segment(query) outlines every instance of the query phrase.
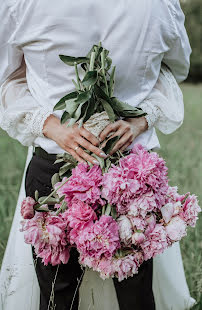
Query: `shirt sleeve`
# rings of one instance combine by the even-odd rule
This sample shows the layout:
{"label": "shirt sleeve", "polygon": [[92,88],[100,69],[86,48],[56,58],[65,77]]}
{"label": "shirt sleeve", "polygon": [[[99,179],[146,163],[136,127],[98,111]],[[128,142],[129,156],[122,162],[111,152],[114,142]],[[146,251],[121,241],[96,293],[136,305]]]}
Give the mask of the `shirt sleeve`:
{"label": "shirt sleeve", "polygon": [[147,113],[146,117],[148,124],[149,129],[153,127],[159,129],[162,133],[166,134],[170,134],[176,130],[182,125],[184,118],[184,105],[182,92],[175,78],[172,73],[166,65],[162,64],[160,72],[159,77],[155,86],[148,97],[142,102],[139,106],[143,111]]}
{"label": "shirt sleeve", "polygon": [[9,77],[2,85],[0,89],[0,127],[4,130],[13,138],[18,140],[22,144],[26,146],[30,146],[34,144],[35,139],[40,136],[41,137],[46,138],[43,134],[43,127],[45,120],[53,113],[53,109],[50,104],[50,106],[40,106],[36,100],[32,96],[29,90],[26,78],[26,65],[23,57],[21,65],[16,71],[12,73]]}
{"label": "shirt sleeve", "polygon": [[7,6],[7,1],[3,0],[0,0],[1,9],[0,10],[0,18],[1,22],[0,31],[0,127],[8,133],[13,138],[18,140],[22,144],[26,146],[30,146],[38,136],[43,136],[42,130],[44,121],[52,112],[52,108],[43,107],[32,97],[29,91],[26,78],[26,68],[23,56],[23,52],[15,42],[15,32],[18,26],[17,18],[13,6]]}
{"label": "shirt sleeve", "polygon": [[174,34],[172,42],[171,47],[168,52],[164,54],[163,62],[168,65],[176,79],[178,83],[179,83],[186,79],[189,71],[190,65],[190,59],[191,49],[188,36],[185,27],[184,23],[185,21],[185,17],[183,12],[180,6],[179,0],[169,0],[169,7],[172,15],[173,25],[173,30]]}

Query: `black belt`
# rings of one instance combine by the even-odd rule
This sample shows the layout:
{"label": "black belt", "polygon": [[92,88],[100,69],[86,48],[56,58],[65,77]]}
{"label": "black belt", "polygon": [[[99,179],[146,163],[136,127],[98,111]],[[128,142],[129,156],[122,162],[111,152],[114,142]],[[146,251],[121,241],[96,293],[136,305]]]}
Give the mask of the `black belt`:
{"label": "black belt", "polygon": [[56,159],[56,155],[58,154],[50,154],[45,151],[45,150],[40,147],[35,147],[33,151],[33,153],[40,157],[41,158],[52,161],[55,161]]}

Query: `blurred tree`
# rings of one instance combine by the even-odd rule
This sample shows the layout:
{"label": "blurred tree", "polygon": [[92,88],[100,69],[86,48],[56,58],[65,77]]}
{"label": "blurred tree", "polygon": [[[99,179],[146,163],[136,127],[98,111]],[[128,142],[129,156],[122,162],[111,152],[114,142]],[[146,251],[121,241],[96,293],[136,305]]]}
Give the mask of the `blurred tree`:
{"label": "blurred tree", "polygon": [[198,82],[202,82],[202,0],[182,0],[181,5],[186,17],[185,25],[189,36],[190,42],[192,48],[191,63],[190,73],[188,79],[189,81]]}

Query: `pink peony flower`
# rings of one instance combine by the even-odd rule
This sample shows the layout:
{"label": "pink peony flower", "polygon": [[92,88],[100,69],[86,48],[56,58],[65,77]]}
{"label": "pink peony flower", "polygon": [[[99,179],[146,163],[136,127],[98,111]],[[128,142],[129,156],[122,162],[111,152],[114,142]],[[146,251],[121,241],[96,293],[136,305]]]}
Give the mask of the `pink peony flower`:
{"label": "pink peony flower", "polygon": [[175,203],[168,203],[164,206],[161,208],[161,212],[164,220],[166,224],[167,223],[171,220],[171,218],[179,214],[182,210],[181,202],[179,201]]}
{"label": "pink peony flower", "polygon": [[[139,205],[142,203],[142,210],[144,217],[146,210],[155,208],[156,207],[160,209],[166,202],[166,194],[168,190],[167,168],[163,159],[159,157],[157,153],[150,153],[140,145],[136,145],[130,155],[120,159],[119,166],[112,166],[107,173],[104,174],[102,184],[103,185],[102,196],[104,198],[111,204],[116,205],[118,214],[125,214],[129,211],[129,207],[136,197],[140,196],[142,200]],[[145,197],[145,202],[141,195],[149,192]],[[153,192],[154,198],[151,196]]]}
{"label": "pink peony flower", "polygon": [[132,236],[132,243],[135,244],[139,244],[144,242],[146,238],[144,234],[145,233],[139,232],[135,232]]}
{"label": "pink peony flower", "polygon": [[129,217],[134,229],[137,230],[144,230],[146,226],[146,221],[140,216],[129,216]]}
{"label": "pink peony flower", "polygon": [[171,219],[171,220],[167,225],[165,229],[166,229],[167,236],[171,239],[171,241],[179,241],[183,238],[182,237],[186,236],[186,230],[187,226],[184,220],[179,217],[181,216],[176,216]]}
{"label": "pink peony flower", "polygon": [[121,242],[123,242],[125,245],[130,244],[132,235],[133,234],[132,225],[130,220],[127,216],[123,215],[121,215],[117,220]]}
{"label": "pink peony flower", "polygon": [[52,214],[43,212],[36,212],[35,216],[31,220],[22,221],[22,227],[21,231],[24,231],[24,236],[25,242],[34,246],[37,257],[40,257],[45,265],[49,263],[55,265],[62,262],[66,264],[69,258],[68,240],[66,231],[67,229],[67,224],[61,216],[56,216]]}
{"label": "pink peony flower", "polygon": [[[65,199],[70,206],[73,200],[79,200],[84,202],[88,204],[93,204],[97,203],[103,205],[104,201],[100,198],[101,192],[100,188],[102,179],[102,172],[100,167],[96,165],[91,168],[85,163],[80,163],[77,167],[72,170],[72,175],[67,183],[62,186],[58,191],[60,196],[65,195]],[[61,184],[60,182],[55,185],[55,189]]]}
{"label": "pink peony flower", "polygon": [[82,230],[86,228],[88,226],[93,225],[94,221],[97,220],[97,216],[94,210],[88,205],[83,202],[78,200],[79,201],[73,201],[72,205],[67,211],[63,213],[63,216],[68,223],[69,227],[71,228],[70,235],[70,241],[72,244],[76,242],[76,239],[81,232],[82,234]]}
{"label": "pink peony flower", "polygon": [[156,215],[154,214],[150,214],[152,215],[149,215],[145,218],[146,226],[145,234],[146,236],[150,234],[154,229],[156,225]]}
{"label": "pink peony flower", "polygon": [[139,196],[135,199],[133,201],[130,205],[128,213],[132,215],[137,216],[137,214],[141,215],[144,219],[146,217],[147,213],[152,211],[157,208],[155,195],[154,194],[152,191],[149,191],[144,194]]}
{"label": "pink peony flower", "polygon": [[157,254],[161,254],[168,246],[167,238],[165,228],[160,224],[156,224],[155,228],[153,230],[147,237],[146,241],[140,245],[144,253],[144,259],[147,260],[151,258],[156,256]]}
{"label": "pink peony flower", "polygon": [[198,203],[197,198],[195,195],[190,195],[192,196],[188,196],[183,206],[183,215],[185,222],[186,220],[187,225],[190,225],[191,227],[195,227],[199,212],[201,212],[201,209]]}
{"label": "pink peony flower", "polygon": [[33,218],[35,213],[34,206],[36,203],[36,201],[31,197],[27,197],[22,201],[21,208],[21,214],[24,219],[29,219]]}
{"label": "pink peony flower", "polygon": [[110,216],[103,215],[102,217],[91,226],[84,229],[77,239],[76,243],[78,251],[80,252],[82,256],[87,256],[99,259],[102,257],[110,258],[120,246],[119,236],[118,229],[118,225],[116,221]]}
{"label": "pink peony flower", "polygon": [[117,277],[119,281],[126,279],[131,276],[138,273],[138,269],[140,265],[143,261],[143,256],[141,252],[137,253],[133,253],[121,258],[122,257],[113,260],[112,263],[113,274]]}

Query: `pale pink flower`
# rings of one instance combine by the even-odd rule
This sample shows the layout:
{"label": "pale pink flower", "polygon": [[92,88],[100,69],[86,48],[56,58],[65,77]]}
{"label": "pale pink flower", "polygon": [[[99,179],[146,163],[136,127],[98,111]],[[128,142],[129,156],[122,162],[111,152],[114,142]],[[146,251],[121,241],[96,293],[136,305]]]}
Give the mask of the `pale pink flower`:
{"label": "pale pink flower", "polygon": [[125,215],[121,215],[117,220],[119,231],[119,233],[121,241],[122,242],[127,245],[128,244],[131,242],[132,232],[133,234],[132,225],[130,219],[126,216]]}
{"label": "pale pink flower", "polygon": [[156,223],[156,215],[154,214],[150,214],[152,215],[148,215],[145,219],[146,227],[145,234],[146,236],[150,234],[154,229],[156,225],[157,221]]}
{"label": "pale pink flower", "polygon": [[27,197],[22,201],[21,208],[21,214],[24,219],[29,219],[33,218],[35,213],[34,206],[36,203],[36,201],[31,197]]}
{"label": "pale pink flower", "polygon": [[118,279],[118,281],[121,281],[138,273],[138,269],[143,260],[143,256],[142,256],[141,252],[137,253],[133,253],[128,255],[124,257],[116,258],[118,259],[113,259],[112,263],[112,267],[113,273]]}
{"label": "pale pink flower", "polygon": [[181,213],[182,209],[182,206],[180,201],[179,201],[175,203],[167,203],[166,205],[161,208],[161,212],[164,220],[166,224],[167,223],[171,220],[171,218]]}
{"label": "pale pink flower", "polygon": [[[101,192],[100,188],[102,179],[102,172],[99,166],[95,165],[91,168],[85,163],[79,163],[77,167],[72,170],[72,175],[69,179],[69,181],[62,186],[58,191],[60,196],[65,195],[65,199],[70,206],[73,200],[79,200],[84,202],[88,204],[93,204],[97,203],[103,205],[104,201],[100,198]],[[61,182],[56,184],[55,187],[56,189],[65,179]]]}
{"label": "pale pink flower", "polygon": [[148,212],[152,212],[153,210],[157,208],[155,194],[151,191],[148,192],[146,192],[146,193],[139,196],[135,199],[133,201],[130,205],[130,208],[128,213],[130,216],[130,214],[135,216],[138,214],[142,216],[144,218],[147,214]]}
{"label": "pale pink flower", "polygon": [[165,228],[160,224],[156,224],[155,228],[153,230],[147,237],[146,241],[140,244],[141,248],[142,247],[144,254],[144,259],[147,260],[151,258],[156,256],[157,254],[161,254],[168,246],[167,238]]}
{"label": "pale pink flower", "polygon": [[80,234],[76,241],[77,248],[82,256],[89,256],[98,259],[102,257],[110,258],[120,246],[120,243],[118,229],[118,225],[116,221],[110,216],[103,215],[103,216],[91,226],[84,229]]}
{"label": "pale pink flower", "polygon": [[131,222],[133,227],[134,227],[134,230],[144,230],[146,226],[146,222],[145,219],[144,219],[140,216],[129,216]]}
{"label": "pale pink flower", "polygon": [[191,227],[195,227],[197,219],[198,219],[198,215],[201,211],[201,209],[198,203],[197,197],[195,195],[192,195],[188,196],[183,206],[183,216],[188,226],[189,224]]}
{"label": "pale pink flower", "polygon": [[68,240],[66,230],[67,232],[67,224],[61,216],[56,216],[50,213],[42,212],[36,212],[35,216],[31,220],[22,221],[22,227],[21,231],[24,231],[24,236],[25,242],[34,246],[37,257],[40,257],[46,266],[49,262],[53,265],[62,262],[66,264],[69,258],[68,249]]}
{"label": "pale pink flower", "polygon": [[146,238],[143,232],[135,232],[132,236],[132,243],[135,244],[139,244],[144,242]]}
{"label": "pale pink flower", "polygon": [[184,220],[179,217],[181,216],[176,216],[171,219],[171,220],[165,227],[167,235],[171,241],[175,242],[176,241],[180,241],[185,235],[186,237],[186,230],[187,226]]}

